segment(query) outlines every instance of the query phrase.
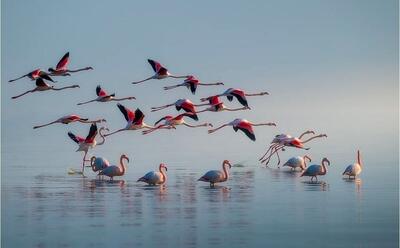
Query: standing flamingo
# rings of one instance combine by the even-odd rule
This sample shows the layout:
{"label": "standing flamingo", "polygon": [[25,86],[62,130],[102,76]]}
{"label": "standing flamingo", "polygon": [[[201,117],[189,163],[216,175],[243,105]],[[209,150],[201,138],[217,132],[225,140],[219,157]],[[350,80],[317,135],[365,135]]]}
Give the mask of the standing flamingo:
{"label": "standing flamingo", "polygon": [[57,123],[68,124],[73,122],[90,123],[95,123],[106,122],[106,120],[104,119],[99,119],[91,121],[90,122],[88,118],[83,118],[78,115],[73,115],[75,114],[64,116],[56,120],[46,124],[35,126],[32,128],[35,129],[43,127]]}
{"label": "standing flamingo", "polygon": [[159,166],[159,172],[155,171],[151,171],[146,174],[142,177],[137,180],[137,182],[144,182],[149,184],[150,185],[162,185],[166,183],[167,177],[166,172],[164,172],[163,169],[165,169],[165,171],[168,171],[167,166],[166,168],[165,164],[161,163]]}
{"label": "standing flamingo", "polygon": [[129,158],[124,154],[122,154],[120,158],[120,165],[112,165],[107,167],[101,171],[100,171],[99,175],[104,175],[110,177],[110,181],[113,181],[113,177],[118,176],[122,176],[124,175],[126,170],[126,166],[123,161],[123,159],[126,159],[129,164]]}
{"label": "standing flamingo", "polygon": [[[222,97],[220,96],[226,96],[229,101],[232,101],[235,96],[237,99],[243,106],[248,107],[249,107],[248,104],[246,97],[247,96],[256,96],[269,95],[269,93],[267,92],[254,93],[252,94],[246,93],[242,90],[241,89],[229,88],[223,93],[216,96]],[[201,101],[206,101],[209,99],[207,98],[202,98]]]}
{"label": "standing flamingo", "polygon": [[[155,112],[169,107],[171,106],[175,106],[176,110],[179,111],[182,109],[186,112],[196,113],[196,108],[194,107],[209,105],[207,104],[200,104],[196,105],[192,103],[189,99],[179,99],[174,103],[165,105],[158,107],[152,107],[151,110],[152,108],[151,112]],[[198,119],[197,115],[194,115],[195,120],[199,120]]]}
{"label": "standing flamingo", "polygon": [[148,130],[142,131],[142,134],[147,134],[152,132],[161,128],[166,128],[170,127],[175,129],[175,126],[180,125],[184,125],[191,128],[203,127],[207,127],[208,126],[212,127],[212,124],[208,123],[205,123],[197,125],[191,125],[185,122],[183,118],[186,117],[192,118],[192,119],[196,120],[197,117],[195,113],[187,112],[174,117],[169,115],[164,117],[157,121],[154,125],[156,125],[162,121],[164,121],[164,123],[154,127]]}
{"label": "standing flamingo", "polygon": [[176,76],[169,73],[169,71],[158,62],[150,59],[148,59],[148,61],[152,67],[155,73],[154,75],[146,79],[140,81],[132,82],[132,84],[138,84],[147,81],[151,79],[163,79],[168,77],[177,78],[186,78],[189,76]]}
{"label": "standing flamingo", "polygon": [[98,157],[92,156],[90,160],[90,165],[94,173],[95,172],[103,170],[109,166],[110,166],[110,164],[108,160],[102,157]]}
{"label": "standing flamingo", "polygon": [[74,85],[58,88],[54,88],[54,86],[51,86],[45,82],[42,78],[38,78],[37,80],[36,78],[36,87],[32,90],[27,91],[19,95],[11,97],[13,98],[11,99],[15,99],[20,97],[26,94],[31,93],[38,91],[56,90],[57,91],[66,89],[71,88],[79,88],[79,85]]}
{"label": "standing flamingo", "polygon": [[15,79],[9,80],[9,82],[13,82],[22,78],[27,77],[31,79],[32,80],[37,80],[39,78],[45,79],[52,82],[55,82],[47,73],[39,69],[37,69],[33,71]]}
{"label": "standing flamingo", "polygon": [[77,105],[81,105],[96,101],[100,102],[119,101],[136,99],[136,98],[132,96],[133,97],[115,98],[115,93],[112,94],[108,94],[105,90],[102,89],[100,85],[99,84],[96,88],[96,93],[98,97],[92,100],[85,102],[78,103]]}
{"label": "standing flamingo", "polygon": [[68,76],[72,75],[69,73],[73,73],[86,70],[93,70],[93,68],[91,67],[87,67],[79,69],[74,70],[70,70],[67,68],[69,63],[69,52],[67,52],[61,59],[57,64],[55,69],[54,69],[50,67],[48,70],[52,76]]}
{"label": "standing flamingo", "polygon": [[276,126],[276,124],[271,122],[269,123],[260,123],[256,124],[244,119],[236,119],[232,121],[219,127],[214,129],[208,130],[209,135],[210,134],[226,126],[232,126],[235,132],[236,132],[239,130],[243,131],[252,141],[255,141],[256,139],[252,126],[264,126],[262,125],[271,126]]}
{"label": "standing flamingo", "polygon": [[307,131],[303,133],[297,138],[290,135],[284,134],[276,135],[268,149],[264,155],[259,159],[263,164],[265,161],[267,166],[274,153],[278,158],[278,165],[280,164],[280,160],[279,153],[280,150],[284,151],[284,147],[295,147],[295,148],[308,150],[311,148],[306,148],[305,149],[304,144],[316,138],[327,137],[327,135],[326,134],[322,134],[313,136],[306,140],[302,141],[301,139],[304,135],[309,134],[315,134],[315,132],[313,131]]}
{"label": "standing flamingo", "polygon": [[224,160],[222,164],[223,171],[215,170],[207,171],[209,172],[205,173],[198,181],[210,182],[210,187],[214,187],[214,184],[227,181],[229,178],[229,174],[227,169],[228,165],[230,169],[231,167],[231,165],[229,161],[228,160]]}
{"label": "standing flamingo", "polygon": [[201,110],[195,113],[199,113],[207,111],[213,112],[230,111],[238,111],[242,110],[251,109],[248,107],[236,108],[234,109],[226,107],[223,103],[219,98],[218,96],[213,96],[208,98],[211,105],[211,106],[205,109]]}
{"label": "standing flamingo", "polygon": [[201,83],[198,79],[191,75],[189,75],[184,81],[183,83],[171,86],[168,86],[164,87],[164,90],[168,90],[183,86],[185,86],[189,89],[190,89],[193,95],[197,92],[196,91],[198,85],[205,86],[224,85],[222,82],[210,83]]}
{"label": "standing flamingo", "polygon": [[322,165],[313,164],[315,165],[311,165],[299,176],[301,177],[306,176],[310,176],[312,181],[315,176],[316,181],[318,181],[317,176],[320,175],[325,175],[327,172],[327,168],[325,165],[326,162],[329,166],[330,165],[330,161],[326,158],[323,158],[321,164]]}
{"label": "standing flamingo", "polygon": [[352,175],[354,179],[360,174],[362,170],[361,155],[359,149],[357,152],[357,162],[348,166],[347,167],[343,173],[342,175],[347,175],[349,176],[349,180],[350,179]]}
{"label": "standing flamingo", "polygon": [[101,127],[99,131],[99,133],[102,139],[103,140],[99,143],[96,142],[95,138],[98,132],[96,123],[93,123],[90,128],[89,133],[86,138],[81,137],[73,134],[72,132],[68,132],[68,136],[75,142],[79,145],[78,149],[75,151],[83,151],[84,155],[82,163],[82,173],[83,175],[85,164],[85,162],[87,162],[91,160],[86,160],[86,158],[89,148],[93,148],[97,145],[103,145],[105,142],[105,138],[103,134],[102,133],[103,130],[107,130],[108,132],[108,128]]}
{"label": "standing flamingo", "polygon": [[292,170],[296,170],[294,169],[299,168],[302,170],[305,170],[307,166],[306,164],[307,160],[310,162],[311,162],[311,158],[309,156],[305,155],[303,156],[299,156],[290,158],[283,166],[286,166],[291,167]]}

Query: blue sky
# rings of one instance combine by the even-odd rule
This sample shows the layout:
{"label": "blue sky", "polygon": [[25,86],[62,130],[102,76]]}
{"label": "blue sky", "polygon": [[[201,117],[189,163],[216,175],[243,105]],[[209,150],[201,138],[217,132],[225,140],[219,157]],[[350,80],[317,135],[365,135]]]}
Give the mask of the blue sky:
{"label": "blue sky", "polygon": [[[276,133],[300,134],[306,128],[329,134],[328,141],[312,143],[315,154],[353,154],[357,147],[371,152],[385,152],[385,159],[397,162],[398,139],[398,1],[333,1],[315,0],[301,1],[287,0],[283,1],[66,1],[2,1],[2,123],[3,145],[6,150],[21,149],[32,150],[32,140],[37,145],[58,144],[48,149],[59,149],[72,161],[79,161],[81,155],[74,152],[76,148],[66,135],[69,130],[85,136],[89,127],[77,124],[65,126],[54,126],[34,131],[32,126],[50,121],[66,114],[75,113],[92,118],[105,117],[111,130],[125,126],[125,120],[114,103],[96,103],[77,107],[78,102],[94,98],[96,85],[100,84],[107,90],[120,96],[133,95],[138,100],[122,103],[131,108],[139,107],[145,112],[147,122],[152,124],[163,115],[177,112],[172,109],[151,114],[150,107],[173,102],[179,98],[188,98],[195,102],[203,97],[224,91],[228,87],[238,87],[250,92],[269,91],[270,96],[249,99],[252,111],[229,113],[207,113],[201,116],[201,121],[209,121],[218,125],[240,117],[256,122],[275,121],[279,127],[260,127],[255,129],[257,142],[253,143],[242,134],[229,129],[208,135],[206,130],[189,130],[182,127],[172,133],[165,131],[145,136],[133,131],[111,137],[108,143],[94,152],[103,153],[113,157],[122,152],[130,153],[140,160],[155,163],[161,159],[192,160],[205,153],[216,162],[231,157],[244,160],[257,158]],[[56,64],[62,55],[68,50],[71,58],[70,68],[93,66],[93,71],[80,73],[67,78],[58,78],[59,85],[79,84],[82,88],[57,92],[33,93],[15,101],[10,97],[35,87],[27,78],[10,84],[8,80],[37,68],[45,69]],[[165,91],[161,87],[181,82],[173,79],[157,80],[134,86],[129,82],[147,77],[153,74],[146,58],[158,60],[176,74],[193,74],[205,82],[224,81],[226,86],[199,88],[195,97],[185,88]],[[226,104],[237,108],[237,102]],[[186,151],[179,150],[183,145]]]}

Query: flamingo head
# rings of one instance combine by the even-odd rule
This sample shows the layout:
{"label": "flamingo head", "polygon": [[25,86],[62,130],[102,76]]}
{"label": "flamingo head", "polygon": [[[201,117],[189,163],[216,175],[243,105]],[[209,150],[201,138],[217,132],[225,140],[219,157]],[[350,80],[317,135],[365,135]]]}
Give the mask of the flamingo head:
{"label": "flamingo head", "polygon": [[121,155],[121,160],[124,159],[126,159],[128,163],[130,162],[129,158],[124,154]]}
{"label": "flamingo head", "polygon": [[230,162],[231,161],[225,160],[223,162],[224,166],[225,164],[229,165],[229,168],[233,167],[232,166]]}
{"label": "flamingo head", "polygon": [[164,163],[161,163],[159,166],[160,170],[161,168],[165,168],[166,171],[168,171],[168,169]]}
{"label": "flamingo head", "polygon": [[325,157],[323,158],[321,163],[324,164],[326,162],[330,167],[330,161]]}

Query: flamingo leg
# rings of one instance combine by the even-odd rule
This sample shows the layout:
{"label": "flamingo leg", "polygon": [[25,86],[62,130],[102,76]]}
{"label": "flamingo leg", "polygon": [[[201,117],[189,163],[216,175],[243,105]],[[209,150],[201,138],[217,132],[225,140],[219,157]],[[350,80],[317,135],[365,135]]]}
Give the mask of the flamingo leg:
{"label": "flamingo leg", "polygon": [[82,163],[82,176],[84,172],[86,158],[87,154],[87,151],[85,151]]}
{"label": "flamingo leg", "polygon": [[[280,149],[284,147],[284,145],[279,145],[275,147],[271,150],[271,151],[270,155],[265,159],[262,161],[260,162],[265,162],[266,160],[266,165],[269,165],[267,164],[271,161],[270,160],[275,153],[277,154],[278,153]],[[280,163],[280,159],[279,158],[279,162],[278,164]]]}
{"label": "flamingo leg", "polygon": [[[277,147],[281,145],[279,144],[274,144],[270,146],[267,151],[259,160],[259,162],[260,160],[262,164],[264,162],[268,159],[265,157],[269,154],[267,153],[272,153],[272,152],[276,146]],[[271,156],[270,154],[268,157]]]}
{"label": "flamingo leg", "polygon": [[132,84],[138,84],[149,80],[154,78],[154,76],[152,76],[148,78],[143,80],[132,82]]}
{"label": "flamingo leg", "polygon": [[94,99],[86,102],[81,102],[76,105],[81,105],[85,104],[96,101],[98,99]]}
{"label": "flamingo leg", "polygon": [[68,86],[59,88],[50,88],[53,90],[58,91],[70,88],[78,88],[81,86],[77,85],[70,85],[72,86]]}

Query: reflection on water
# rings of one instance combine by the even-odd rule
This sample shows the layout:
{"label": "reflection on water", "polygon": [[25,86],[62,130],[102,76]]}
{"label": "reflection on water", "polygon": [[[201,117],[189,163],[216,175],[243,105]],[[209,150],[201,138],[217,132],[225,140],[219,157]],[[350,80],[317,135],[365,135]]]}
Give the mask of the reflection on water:
{"label": "reflection on water", "polygon": [[[394,205],[386,204],[395,192],[385,192],[379,188],[375,189],[369,184],[369,191],[363,190],[361,179],[350,179],[325,176],[315,183],[300,177],[300,172],[284,168],[235,167],[231,169],[230,180],[212,187],[196,180],[203,173],[179,167],[174,170],[170,165],[168,184],[164,186],[149,186],[131,179],[139,175],[129,175],[113,181],[99,179],[94,176],[86,178],[76,175],[57,176],[44,174],[33,177],[32,181],[19,185],[3,185],[3,198],[6,210],[2,216],[4,227],[2,244],[6,247],[154,247],[160,246],[183,247],[240,247],[269,246],[276,247],[295,246],[300,243],[313,243],[318,247],[365,247],[378,245],[390,247],[397,243],[397,223]],[[309,230],[320,237],[321,241],[316,241],[308,235]],[[333,237],[330,233],[347,234],[338,239]],[[304,228],[305,223],[313,228]],[[377,192],[380,198],[376,199]]]}

